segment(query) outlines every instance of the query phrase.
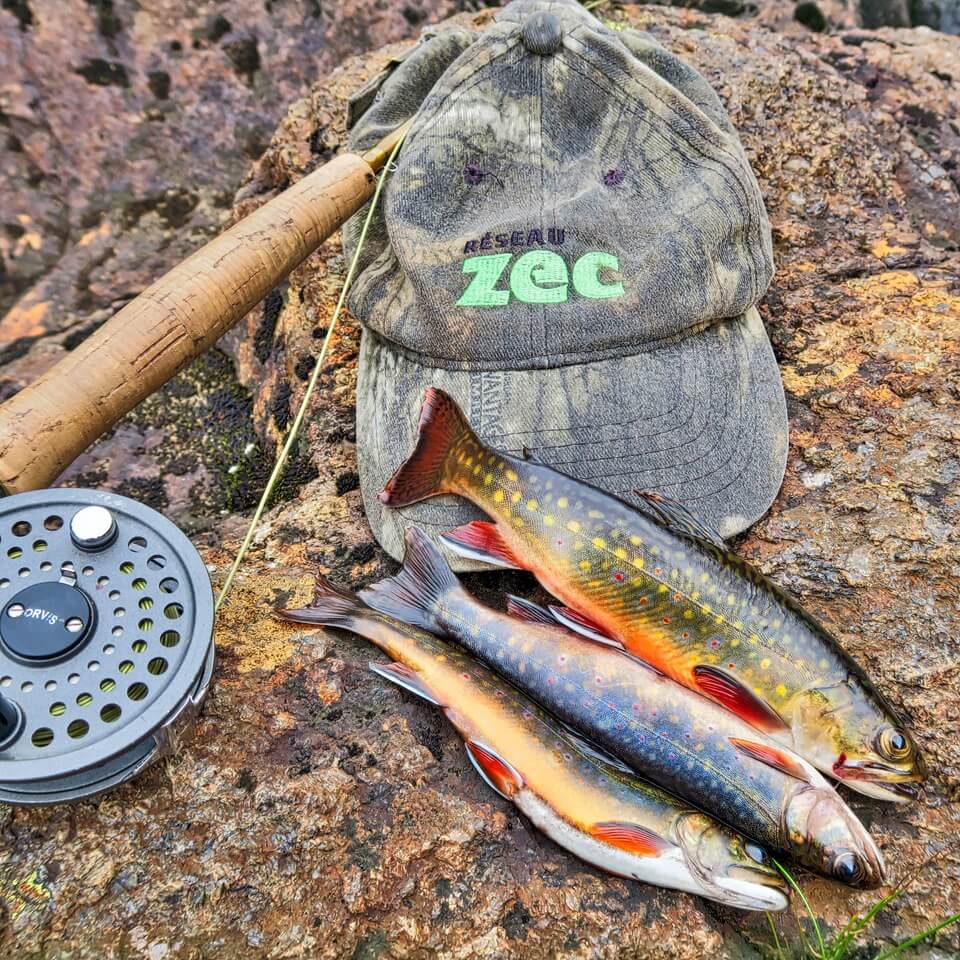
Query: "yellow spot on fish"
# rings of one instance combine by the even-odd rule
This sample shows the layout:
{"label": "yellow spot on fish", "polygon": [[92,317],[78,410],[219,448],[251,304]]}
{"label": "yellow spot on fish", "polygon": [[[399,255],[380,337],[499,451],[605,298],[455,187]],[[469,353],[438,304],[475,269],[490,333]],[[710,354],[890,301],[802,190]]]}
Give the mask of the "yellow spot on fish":
{"label": "yellow spot on fish", "polygon": [[775,690],[776,694],[780,697],[786,696],[787,690],[784,684],[781,683],[776,686]]}
{"label": "yellow spot on fish", "polygon": [[708,573],[702,573],[699,578],[701,583],[707,583],[710,578]]}
{"label": "yellow spot on fish", "polygon": [[727,595],[727,601],[728,605],[736,605],[736,597],[732,593]]}
{"label": "yellow spot on fish", "polygon": [[619,547],[614,551],[616,557],[620,559],[626,559],[627,555],[626,550],[620,547]]}
{"label": "yellow spot on fish", "polygon": [[565,497],[560,497],[557,501],[557,507],[561,509],[565,509],[568,505],[568,499]]}
{"label": "yellow spot on fish", "polygon": [[730,646],[733,647],[738,647],[741,641],[737,638],[732,638],[730,641]]}
{"label": "yellow spot on fish", "polygon": [[527,500],[526,506],[528,510],[532,511],[536,511],[538,508],[538,503],[535,499]]}
{"label": "yellow spot on fish", "polygon": [[507,479],[514,482],[518,480],[518,475],[512,469],[508,469],[506,472]]}
{"label": "yellow spot on fish", "polygon": [[691,600],[695,602],[699,600],[701,594],[697,591],[693,591],[691,594]]}
{"label": "yellow spot on fish", "polygon": [[493,480],[493,475],[490,473],[486,473],[483,479],[484,485],[491,485]]}
{"label": "yellow spot on fish", "polygon": [[665,593],[669,590],[666,584],[661,584],[658,589],[658,593]]}
{"label": "yellow spot on fish", "polygon": [[630,537],[630,543],[634,546],[640,546],[643,542],[639,536],[634,535]]}
{"label": "yellow spot on fish", "polygon": [[572,520],[567,523],[567,529],[570,531],[575,533],[581,531],[581,525],[578,521]]}
{"label": "yellow spot on fish", "polygon": [[584,571],[589,571],[591,566],[590,562],[587,560],[582,560],[579,564],[579,568]]}
{"label": "yellow spot on fish", "polygon": [[501,503],[504,498],[504,494],[502,490],[498,489],[493,493],[493,498],[495,503]]}
{"label": "yellow spot on fish", "polygon": [[600,550],[604,549],[606,545],[604,539],[597,537],[592,540],[592,544],[596,549]]}
{"label": "yellow spot on fish", "polygon": [[637,556],[632,559],[632,565],[639,569],[643,569],[644,565],[644,561],[642,557]]}
{"label": "yellow spot on fish", "polygon": [[518,503],[521,498],[521,494],[518,492],[514,492],[511,496],[511,503]]}
{"label": "yellow spot on fish", "polygon": [[689,567],[687,567],[684,572],[684,576],[689,579],[693,577],[693,569]]}
{"label": "yellow spot on fish", "polygon": [[828,661],[825,659],[821,659],[818,664],[818,667],[822,670],[828,668]]}
{"label": "yellow spot on fish", "polygon": [[679,576],[679,570],[677,569],[672,569],[670,573],[670,577],[673,579],[677,579]]}
{"label": "yellow spot on fish", "polygon": [[545,526],[553,526],[555,521],[553,515],[549,514],[545,514],[543,518],[543,523],[544,521]]}
{"label": "yellow spot on fish", "polygon": [[771,662],[769,658],[763,658],[760,662],[760,667],[765,670],[770,668]]}
{"label": "yellow spot on fish", "polygon": [[472,457],[467,457],[465,461],[465,465],[469,467],[473,465],[473,457],[471,456]]}
{"label": "yellow spot on fish", "polygon": [[688,610],[685,610],[683,615],[685,619],[692,619],[693,617],[693,611],[690,609],[686,609]]}
{"label": "yellow spot on fish", "polygon": [[595,510],[591,510],[588,512],[588,516],[593,519],[603,519],[604,516],[602,512]]}

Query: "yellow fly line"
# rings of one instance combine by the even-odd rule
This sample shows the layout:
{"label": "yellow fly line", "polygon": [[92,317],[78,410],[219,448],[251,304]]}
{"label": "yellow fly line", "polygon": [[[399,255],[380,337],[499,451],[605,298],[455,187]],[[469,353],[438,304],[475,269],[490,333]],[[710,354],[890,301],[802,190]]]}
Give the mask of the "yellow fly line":
{"label": "yellow fly line", "polygon": [[216,609],[220,608],[227,597],[236,575],[251,543],[270,497],[282,474],[291,450],[297,439],[301,426],[327,356],[334,332],[352,282],[372,217],[377,205],[388,174],[393,170],[393,161],[401,146],[405,135],[405,130],[393,147],[388,159],[380,173],[347,274],[319,353],[296,415],[275,463],[262,495],[216,601]]}

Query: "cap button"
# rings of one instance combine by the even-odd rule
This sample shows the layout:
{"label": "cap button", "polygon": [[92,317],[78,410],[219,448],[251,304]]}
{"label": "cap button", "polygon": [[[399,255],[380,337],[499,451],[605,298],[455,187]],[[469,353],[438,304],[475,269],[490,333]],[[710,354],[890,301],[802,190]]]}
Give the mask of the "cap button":
{"label": "cap button", "polygon": [[548,55],[554,53],[561,45],[563,30],[560,20],[553,14],[543,11],[538,11],[525,20],[521,28],[521,39],[524,45],[530,52],[541,55]]}

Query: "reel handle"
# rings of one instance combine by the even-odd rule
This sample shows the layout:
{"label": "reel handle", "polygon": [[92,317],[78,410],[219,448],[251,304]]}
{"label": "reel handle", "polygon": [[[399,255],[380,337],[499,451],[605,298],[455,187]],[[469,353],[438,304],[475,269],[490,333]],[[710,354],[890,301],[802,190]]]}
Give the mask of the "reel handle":
{"label": "reel handle", "polygon": [[88,447],[134,407],[209,348],[373,195],[377,172],[408,127],[406,123],[363,155],[343,154],[319,168],[224,232],[157,280],[45,374],[0,406],[0,486],[7,495],[47,487]]}

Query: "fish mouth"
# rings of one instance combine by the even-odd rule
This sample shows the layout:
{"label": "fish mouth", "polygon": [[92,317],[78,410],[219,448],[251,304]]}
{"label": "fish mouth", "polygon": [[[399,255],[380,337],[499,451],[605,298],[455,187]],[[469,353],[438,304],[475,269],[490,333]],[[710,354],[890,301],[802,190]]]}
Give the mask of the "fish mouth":
{"label": "fish mouth", "polygon": [[922,791],[921,781],[924,775],[920,772],[905,772],[876,761],[850,761],[833,764],[832,773],[837,779],[854,790],[875,799],[885,800],[903,803],[918,799]]}
{"label": "fish mouth", "polygon": [[[777,878],[762,870],[754,870],[749,867],[733,867],[726,877],[713,877],[713,883],[726,894],[723,900],[741,909],[760,911],[779,911],[785,909],[788,903],[788,898],[785,884]],[[743,878],[732,874],[744,874]]]}

